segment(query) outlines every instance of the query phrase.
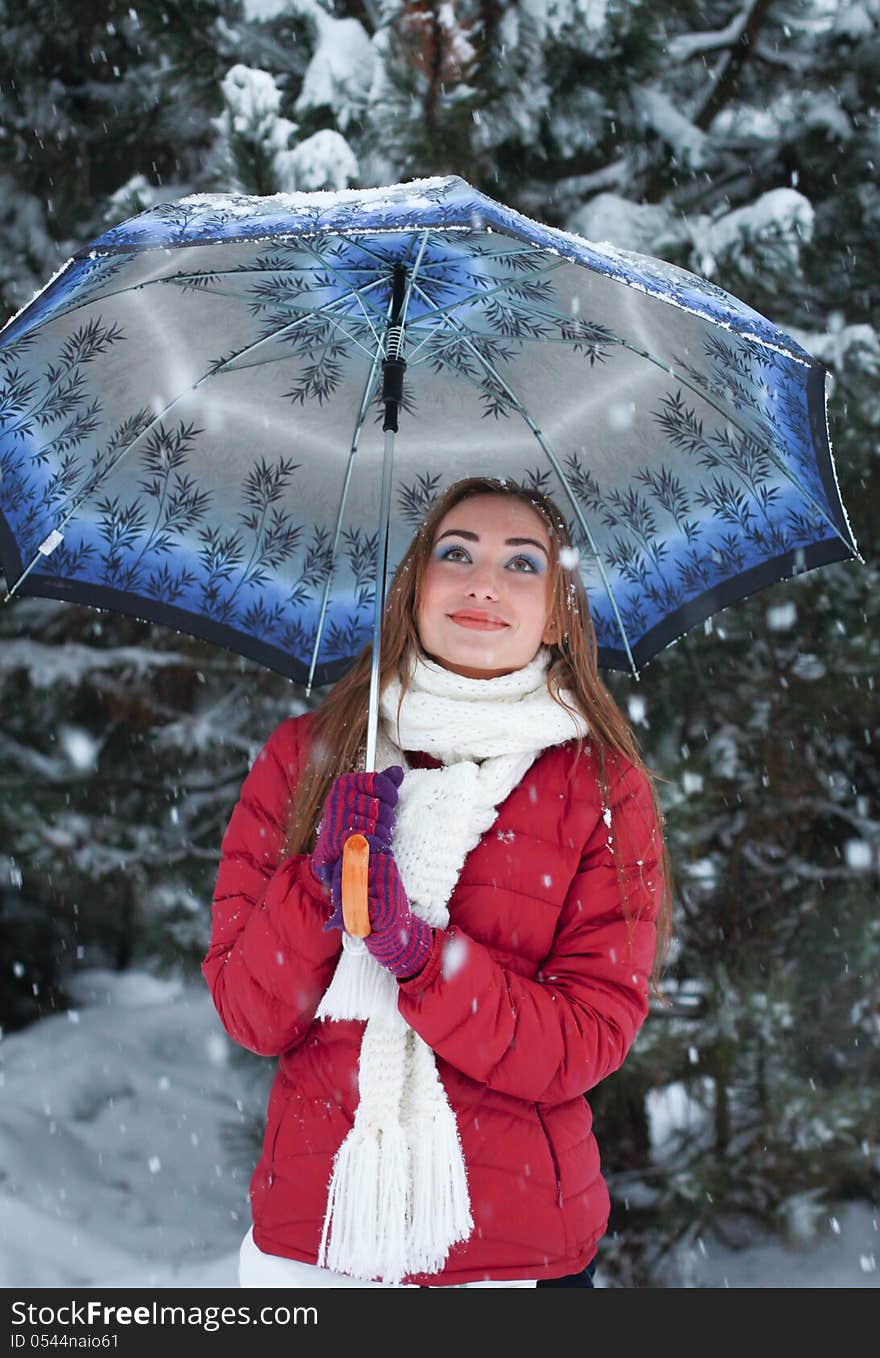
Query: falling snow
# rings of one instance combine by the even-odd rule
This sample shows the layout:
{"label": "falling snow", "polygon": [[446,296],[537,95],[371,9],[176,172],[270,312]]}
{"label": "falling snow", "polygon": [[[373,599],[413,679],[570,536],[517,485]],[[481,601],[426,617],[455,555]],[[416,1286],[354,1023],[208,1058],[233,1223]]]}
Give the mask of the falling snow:
{"label": "falling snow", "polygon": [[[240,1133],[246,1114],[261,1116],[268,1084],[255,1079],[253,1067],[238,1061],[201,982],[164,980],[136,971],[120,974],[97,970],[80,972],[77,983],[78,1024],[60,1015],[4,1038],[1,1042],[3,1099],[0,1121],[0,1287],[237,1288],[237,1249],[250,1222],[247,1191],[251,1152]],[[738,1252],[707,1240],[702,1250],[684,1246],[670,1258],[666,1287],[875,1287],[880,1244],[876,1215],[866,1204],[840,1203],[811,1213],[809,1237],[790,1250],[756,1232],[750,1248]],[[681,1086],[669,1086],[649,1100],[650,1130],[656,1152],[679,1136],[706,1136],[705,1116]]]}

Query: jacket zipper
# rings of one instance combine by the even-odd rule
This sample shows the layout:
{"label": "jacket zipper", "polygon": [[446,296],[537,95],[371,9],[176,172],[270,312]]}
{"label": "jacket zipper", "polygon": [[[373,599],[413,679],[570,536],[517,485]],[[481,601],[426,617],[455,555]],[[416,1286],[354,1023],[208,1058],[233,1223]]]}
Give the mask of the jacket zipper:
{"label": "jacket zipper", "polygon": [[275,1176],[274,1170],[276,1153],[283,1117],[284,1110],[283,1108],[273,1137],[267,1179],[267,1186],[270,1187],[274,1184]]}
{"label": "jacket zipper", "polygon": [[538,1103],[533,1103],[553,1165],[557,1195],[557,1205],[563,1208],[563,1200],[561,1178],[557,1157]]}

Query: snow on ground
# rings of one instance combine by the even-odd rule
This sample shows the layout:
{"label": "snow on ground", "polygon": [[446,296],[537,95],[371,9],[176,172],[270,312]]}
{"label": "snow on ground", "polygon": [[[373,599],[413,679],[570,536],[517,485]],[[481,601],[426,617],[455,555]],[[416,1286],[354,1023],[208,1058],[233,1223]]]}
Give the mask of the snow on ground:
{"label": "snow on ground", "polygon": [[[237,1248],[249,1224],[247,1188],[256,1147],[244,1132],[254,1113],[260,1122],[274,1064],[240,1052],[224,1033],[201,981],[161,979],[142,972],[81,972],[73,989],[78,1007],[3,1038],[0,1051],[0,1288],[237,1288]],[[810,1245],[791,1250],[768,1238],[735,1252],[707,1239],[683,1251],[670,1262],[668,1287],[877,1287],[880,1280],[880,1222],[869,1204],[842,1204]]]}

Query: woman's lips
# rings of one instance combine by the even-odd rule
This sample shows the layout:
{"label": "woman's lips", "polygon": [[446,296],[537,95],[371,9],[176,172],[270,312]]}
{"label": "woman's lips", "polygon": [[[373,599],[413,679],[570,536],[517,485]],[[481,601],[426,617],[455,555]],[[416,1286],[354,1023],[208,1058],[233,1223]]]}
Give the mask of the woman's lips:
{"label": "woman's lips", "polygon": [[465,614],[455,614],[449,615],[454,622],[461,626],[472,629],[481,630],[500,630],[507,626],[507,623],[475,618]]}

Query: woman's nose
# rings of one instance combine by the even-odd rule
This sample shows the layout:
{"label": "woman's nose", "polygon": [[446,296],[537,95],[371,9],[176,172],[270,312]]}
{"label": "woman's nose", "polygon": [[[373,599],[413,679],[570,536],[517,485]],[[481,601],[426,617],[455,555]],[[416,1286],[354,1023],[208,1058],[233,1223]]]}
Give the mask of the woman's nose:
{"label": "woman's nose", "polygon": [[467,591],[468,596],[494,599],[498,597],[498,584],[494,568],[489,567],[474,569]]}

